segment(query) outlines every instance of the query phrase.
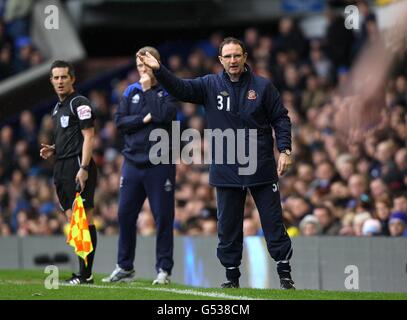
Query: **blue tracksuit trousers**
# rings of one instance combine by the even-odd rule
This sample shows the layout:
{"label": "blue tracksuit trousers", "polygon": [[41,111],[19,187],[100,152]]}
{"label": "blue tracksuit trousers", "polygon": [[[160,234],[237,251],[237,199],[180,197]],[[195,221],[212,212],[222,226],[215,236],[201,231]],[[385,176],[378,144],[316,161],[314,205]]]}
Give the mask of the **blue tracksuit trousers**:
{"label": "blue tracksuit trousers", "polygon": [[122,176],[120,186],[120,190],[118,214],[120,230],[119,239],[118,264],[121,268],[128,270],[133,269],[136,245],[136,224],[139,213],[147,196],[155,220],[156,228],[156,272],[162,269],[166,271],[170,274],[173,267],[173,233],[174,211],[175,164],[161,165],[140,169],[125,159],[122,170]]}

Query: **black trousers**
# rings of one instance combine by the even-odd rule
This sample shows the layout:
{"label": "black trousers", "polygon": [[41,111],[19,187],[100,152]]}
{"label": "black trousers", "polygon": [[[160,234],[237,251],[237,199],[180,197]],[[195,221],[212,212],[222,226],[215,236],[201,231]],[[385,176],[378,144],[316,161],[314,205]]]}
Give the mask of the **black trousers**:
{"label": "black trousers", "polygon": [[[73,203],[75,199],[76,191],[76,184],[75,178],[80,168],[81,160],[80,155],[74,157],[57,160],[54,169],[54,182],[61,208],[64,212],[73,208]],[[85,209],[90,209],[94,208],[94,197],[97,181],[97,166],[92,158],[89,164],[88,180],[86,182],[85,187],[81,195]]]}
{"label": "black trousers", "polygon": [[[219,241],[217,251],[217,256],[221,263],[226,268],[237,267],[241,264],[243,245],[243,228],[244,210],[247,188],[216,187],[218,212],[218,235]],[[291,240],[288,235],[284,226],[282,216],[282,210],[279,191],[274,183],[264,185],[249,187],[250,192],[258,209],[265,239],[270,256],[276,261],[289,260],[292,254]]]}

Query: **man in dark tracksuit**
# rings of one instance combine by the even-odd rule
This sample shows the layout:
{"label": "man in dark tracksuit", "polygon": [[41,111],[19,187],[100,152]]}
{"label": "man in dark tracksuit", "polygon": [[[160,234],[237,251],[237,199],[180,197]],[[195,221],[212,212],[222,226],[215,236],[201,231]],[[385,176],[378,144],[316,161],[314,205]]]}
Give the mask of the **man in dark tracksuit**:
{"label": "man in dark tracksuit", "polygon": [[[251,140],[247,129],[257,129],[257,169],[252,175],[239,175],[239,165],[227,163],[220,164],[212,162],[210,169],[210,184],[216,187],[218,211],[218,234],[219,240],[217,255],[226,270],[227,281],[221,285],[225,288],[239,287],[240,267],[242,257],[244,205],[248,187],[253,197],[259,212],[268,250],[271,256],[277,263],[277,270],[280,277],[280,288],[285,289],[294,289],[289,260],[292,255],[291,241],[286,231],[282,218],[282,211],[278,186],[278,178],[291,166],[291,124],[287,111],[283,105],[279,93],[269,80],[255,75],[250,70],[249,66],[245,63],[247,56],[246,50],[242,42],[234,38],[226,38],[221,45],[219,51],[219,58],[225,70],[219,74],[206,76],[191,80],[183,80],[176,77],[149,54],[138,56],[145,64],[152,68],[157,79],[172,95],[180,100],[205,105],[208,126],[210,129],[233,130],[245,129],[246,148]],[[272,128],[274,129],[280,154],[277,169],[274,158]]]}
{"label": "man in dark tracksuit", "polygon": [[60,205],[69,220],[71,217],[77,184],[79,184],[89,227],[90,236],[94,250],[87,256],[87,266],[82,258],[78,256],[80,270],[78,274],[74,274],[66,282],[73,285],[88,284],[93,283],[92,269],[97,243],[97,234],[93,219],[94,198],[97,176],[97,170],[96,165],[92,158],[95,131],[94,126],[95,114],[88,99],[74,91],[75,78],[73,66],[69,62],[56,60],[52,65],[50,72],[50,80],[59,99],[51,114],[54,124],[54,145],[41,144],[40,156],[45,160],[53,155],[57,156],[54,168],[54,182]]}
{"label": "man in dark tracksuit", "polygon": [[[109,277],[103,279],[104,282],[129,282],[133,280],[135,275],[133,266],[136,246],[136,223],[139,213],[147,196],[156,224],[156,265],[157,277],[152,284],[168,284],[173,266],[173,238],[174,206],[175,164],[163,164],[153,165],[149,155],[152,144],[149,139],[152,130],[160,128],[169,131],[171,124],[176,115],[176,102],[157,82],[151,70],[136,58],[137,67],[140,77],[140,81],[128,87],[124,94],[115,116],[115,120],[117,127],[124,136],[125,144],[122,152],[125,157],[120,184],[120,190],[118,214],[120,229],[117,267]],[[153,47],[144,47],[138,52],[149,52],[159,60],[159,52]]]}

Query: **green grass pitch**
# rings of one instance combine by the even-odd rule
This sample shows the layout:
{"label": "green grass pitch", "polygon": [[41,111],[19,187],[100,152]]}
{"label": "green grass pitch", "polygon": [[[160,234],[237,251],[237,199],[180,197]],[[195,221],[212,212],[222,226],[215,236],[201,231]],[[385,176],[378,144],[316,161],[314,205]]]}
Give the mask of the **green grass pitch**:
{"label": "green grass pitch", "polygon": [[[104,275],[96,275],[94,285],[71,286],[65,285],[59,285],[58,289],[46,289],[44,283],[47,276],[42,270],[0,270],[0,300],[251,300],[327,300],[407,300],[407,293],[360,292],[347,292],[308,290],[301,290],[289,291],[265,289],[257,289],[245,288],[237,289],[201,288],[182,285],[173,283],[165,286],[153,286],[150,279],[137,279],[132,283],[106,284],[100,281]],[[71,275],[66,272],[60,272],[60,280],[67,278]]]}

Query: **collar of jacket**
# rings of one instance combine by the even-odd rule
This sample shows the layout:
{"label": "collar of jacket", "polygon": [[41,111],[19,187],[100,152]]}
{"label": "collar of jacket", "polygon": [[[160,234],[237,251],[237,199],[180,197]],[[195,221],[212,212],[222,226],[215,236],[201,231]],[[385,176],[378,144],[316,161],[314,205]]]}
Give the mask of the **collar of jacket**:
{"label": "collar of jacket", "polygon": [[77,96],[77,92],[75,91],[73,91],[73,92],[69,94],[69,95],[65,97],[65,99],[61,101],[58,98],[58,102],[62,105],[63,104],[65,104],[71,100],[71,98],[75,96],[76,94]]}
{"label": "collar of jacket", "polygon": [[[249,78],[251,73],[251,69],[249,65],[245,63],[244,68],[245,66],[245,68],[240,77],[238,81],[236,82],[242,83],[247,82]],[[227,81],[231,83],[237,83],[231,81],[229,76],[225,70],[223,70],[222,73],[223,78]]]}
{"label": "collar of jacket", "polygon": [[[142,86],[140,82],[136,82],[134,85],[134,87],[141,91],[143,91]],[[161,85],[157,82],[156,84],[151,86],[151,89],[160,89],[161,87]]]}

